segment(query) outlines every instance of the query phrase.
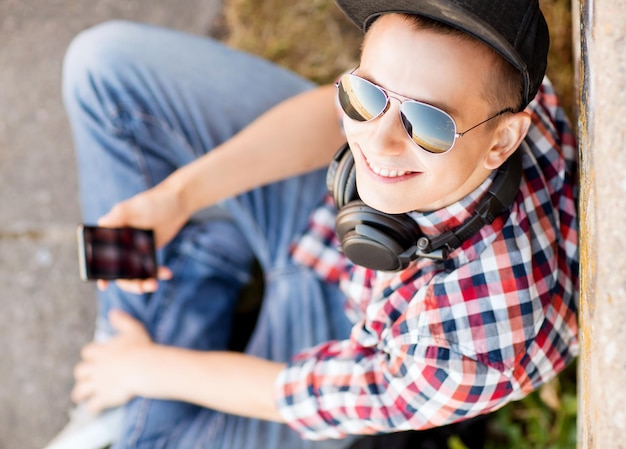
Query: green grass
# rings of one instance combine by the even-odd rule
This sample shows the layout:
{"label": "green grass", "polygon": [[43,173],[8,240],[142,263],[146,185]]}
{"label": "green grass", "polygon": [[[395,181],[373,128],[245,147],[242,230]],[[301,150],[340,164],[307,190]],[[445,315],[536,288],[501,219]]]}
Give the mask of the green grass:
{"label": "green grass", "polygon": [[[230,45],[265,57],[293,70],[319,83],[331,82],[339,73],[356,65],[358,60],[361,32],[346,19],[331,0],[225,0],[222,39]],[[576,386],[576,367],[574,363],[557,378],[522,400],[505,406],[494,414],[489,425],[489,440],[485,449],[570,449],[576,447],[576,423],[577,409]],[[551,44],[548,73],[571,119],[575,110],[573,76],[570,0],[539,0],[551,30]],[[450,449],[465,449],[459,439],[453,438],[448,442]]]}
{"label": "green grass", "polygon": [[509,404],[495,413],[489,423],[489,441],[485,449],[571,449],[576,447],[577,427],[576,364],[572,364],[568,369],[555,379],[520,401]]}

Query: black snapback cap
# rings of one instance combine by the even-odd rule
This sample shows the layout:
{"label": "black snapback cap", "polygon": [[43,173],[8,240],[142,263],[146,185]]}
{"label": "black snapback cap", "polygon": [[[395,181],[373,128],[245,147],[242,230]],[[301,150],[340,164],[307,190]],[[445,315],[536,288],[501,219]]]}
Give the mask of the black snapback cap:
{"label": "black snapback cap", "polygon": [[539,7],[538,0],[411,0],[335,0],[337,4],[349,18],[353,22],[364,31],[381,15],[394,12],[418,15],[439,21],[468,33],[482,41],[494,49],[515,67],[522,74],[524,85],[522,100],[519,110],[523,110],[535,96],[539,89],[546,71],[549,45],[549,31],[544,17]]}

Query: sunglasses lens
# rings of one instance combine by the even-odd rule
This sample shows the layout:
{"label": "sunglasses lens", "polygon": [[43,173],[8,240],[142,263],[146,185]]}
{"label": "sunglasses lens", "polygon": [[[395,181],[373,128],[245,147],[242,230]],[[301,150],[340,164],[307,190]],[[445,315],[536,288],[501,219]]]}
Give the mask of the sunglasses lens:
{"label": "sunglasses lens", "polygon": [[[410,100],[401,103],[401,118],[403,125],[411,139],[419,146],[428,152],[437,154],[447,152],[454,143],[456,130],[454,121],[447,113],[430,105]],[[371,120],[380,115],[387,108],[388,99],[385,93],[376,85],[353,74],[344,74],[337,85],[339,102],[346,115],[354,120],[363,122]]]}
{"label": "sunglasses lens", "polygon": [[418,145],[425,150],[432,153],[443,153],[449,150],[454,143],[456,130],[455,125],[451,117],[444,112],[429,105],[412,101],[405,101],[401,107],[401,115],[403,124],[411,139]]}
{"label": "sunglasses lens", "polygon": [[387,103],[387,99],[384,93],[374,85],[365,80],[350,74],[344,74],[340,79],[338,86],[338,98],[341,106],[344,111],[351,119],[359,121],[368,121],[378,116],[385,108]]}

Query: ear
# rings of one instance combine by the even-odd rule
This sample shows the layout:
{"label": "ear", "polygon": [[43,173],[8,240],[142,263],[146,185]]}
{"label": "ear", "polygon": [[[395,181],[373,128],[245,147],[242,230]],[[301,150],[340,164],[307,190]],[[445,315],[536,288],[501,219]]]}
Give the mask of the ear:
{"label": "ear", "polygon": [[493,170],[499,167],[519,146],[527,134],[531,124],[531,116],[526,112],[522,111],[517,113],[511,114],[503,118],[497,126],[494,136],[494,140],[491,148],[487,154],[485,160],[485,169]]}

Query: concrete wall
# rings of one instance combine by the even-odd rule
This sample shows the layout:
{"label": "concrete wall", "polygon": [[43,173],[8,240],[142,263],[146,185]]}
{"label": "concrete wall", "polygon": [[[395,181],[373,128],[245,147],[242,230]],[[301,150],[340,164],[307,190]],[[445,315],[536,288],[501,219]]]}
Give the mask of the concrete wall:
{"label": "concrete wall", "polygon": [[61,64],[65,49],[74,35],[86,27],[108,19],[123,18],[159,24],[199,34],[206,34],[221,4],[218,0],[0,0],[0,318],[0,449],[38,449],[65,424],[70,407],[69,394],[72,384],[71,372],[80,348],[91,336],[95,307],[93,288],[78,281],[74,229],[79,220],[73,151],[60,97]]}
{"label": "concrete wall", "polygon": [[581,0],[579,10],[581,30],[581,45],[579,75],[580,113],[579,117],[582,185],[581,217],[582,231],[581,287],[582,291],[580,320],[582,325],[579,388],[579,447],[585,449],[606,449],[626,447],[626,363],[624,355],[626,344],[626,151],[626,27],[625,22],[626,0]]}

